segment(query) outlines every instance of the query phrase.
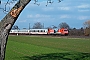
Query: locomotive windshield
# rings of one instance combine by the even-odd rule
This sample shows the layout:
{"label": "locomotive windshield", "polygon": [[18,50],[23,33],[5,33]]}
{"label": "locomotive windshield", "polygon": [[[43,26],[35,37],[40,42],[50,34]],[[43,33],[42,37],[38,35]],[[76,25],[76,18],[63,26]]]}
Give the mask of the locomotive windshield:
{"label": "locomotive windshield", "polygon": [[63,31],[67,31],[69,30],[65,30]]}

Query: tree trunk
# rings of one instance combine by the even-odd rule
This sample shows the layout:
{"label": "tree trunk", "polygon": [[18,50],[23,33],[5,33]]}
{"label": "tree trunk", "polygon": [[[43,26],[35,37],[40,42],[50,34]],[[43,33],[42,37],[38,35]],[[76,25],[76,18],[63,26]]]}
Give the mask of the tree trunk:
{"label": "tree trunk", "polygon": [[25,7],[31,0],[19,0],[15,5],[5,17],[1,20],[0,25],[0,60],[4,60],[5,58],[5,53],[7,41],[9,33],[12,27],[20,14]]}

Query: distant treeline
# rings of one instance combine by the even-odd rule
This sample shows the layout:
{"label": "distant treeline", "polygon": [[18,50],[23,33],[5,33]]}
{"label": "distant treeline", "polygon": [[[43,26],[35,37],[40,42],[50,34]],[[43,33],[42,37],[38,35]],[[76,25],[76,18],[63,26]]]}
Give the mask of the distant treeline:
{"label": "distant treeline", "polygon": [[72,36],[72,35],[75,36],[90,36],[90,28],[82,29],[84,28],[79,29],[73,28],[74,29],[69,29],[69,35]]}

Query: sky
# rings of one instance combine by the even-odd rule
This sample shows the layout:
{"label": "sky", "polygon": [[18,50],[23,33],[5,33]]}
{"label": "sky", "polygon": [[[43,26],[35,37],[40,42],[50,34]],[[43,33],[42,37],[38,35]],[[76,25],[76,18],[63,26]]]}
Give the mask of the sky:
{"label": "sky", "polygon": [[[38,5],[40,6],[34,4],[34,1],[32,0],[25,8],[20,15],[14,25],[17,25],[20,29],[25,28],[29,28],[29,23],[31,28],[32,28],[34,24],[34,23],[39,22],[42,24],[44,24],[45,29],[47,27],[52,27],[52,25],[54,25],[58,27],[59,24],[63,22],[65,22],[72,28],[79,28],[83,27],[83,23],[88,20],[90,20],[90,0],[63,0],[62,2],[58,3],[58,0],[51,0],[54,1],[52,4],[48,4],[47,8],[46,6],[47,2],[46,0],[40,0],[36,3],[41,5]],[[6,14],[2,12],[4,11],[0,10],[0,20],[2,20]],[[12,7],[14,5],[12,4],[8,6]],[[1,7],[3,7],[3,5],[0,6]],[[3,0],[3,4],[4,2],[4,0]]]}

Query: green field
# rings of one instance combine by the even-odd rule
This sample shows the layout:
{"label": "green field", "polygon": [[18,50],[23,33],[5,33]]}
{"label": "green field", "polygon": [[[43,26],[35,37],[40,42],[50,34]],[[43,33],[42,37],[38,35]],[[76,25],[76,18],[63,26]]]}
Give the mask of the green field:
{"label": "green field", "polygon": [[67,38],[59,38],[47,37],[41,36],[43,37],[37,36],[9,36],[7,45],[6,52],[5,60],[90,60],[90,39],[86,39],[82,38],[83,39]]}

